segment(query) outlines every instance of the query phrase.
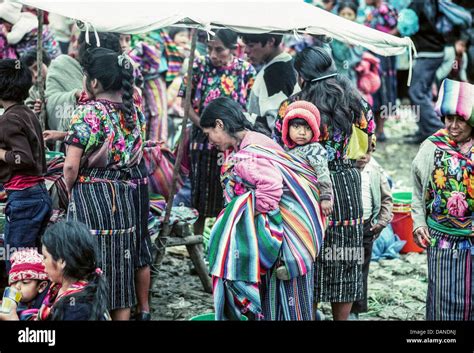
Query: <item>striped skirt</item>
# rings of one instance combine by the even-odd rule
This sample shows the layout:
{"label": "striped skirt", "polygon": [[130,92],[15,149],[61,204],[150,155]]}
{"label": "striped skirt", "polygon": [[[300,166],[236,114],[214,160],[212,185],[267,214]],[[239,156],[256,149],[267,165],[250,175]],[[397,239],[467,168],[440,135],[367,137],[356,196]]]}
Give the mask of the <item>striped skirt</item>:
{"label": "striped skirt", "polygon": [[261,278],[260,291],[262,312],[264,320],[269,321],[313,321],[313,316],[314,272],[314,267],[308,270],[307,274],[288,280],[281,280],[277,278],[275,268]]}
{"label": "striped skirt", "polygon": [[343,302],[353,302],[363,298],[363,276],[362,272],[363,256],[363,213],[361,191],[361,178],[360,171],[349,164],[337,161],[329,164],[334,193],[334,209],[330,217],[323,244],[320,254],[316,260],[315,283],[315,301],[336,303]]}
{"label": "striped skirt", "polygon": [[232,281],[213,276],[213,293],[216,316],[216,320],[239,320],[243,314],[255,320],[272,321],[313,321],[313,316],[314,268],[309,269],[305,275],[294,278],[290,280],[281,280],[276,277],[275,265],[267,274],[262,276],[260,284],[241,281]]}
{"label": "striped skirt", "polygon": [[99,255],[98,266],[102,269],[109,288],[109,295],[108,310],[123,308],[129,308],[136,304],[136,300],[134,275],[137,257],[137,219],[141,219],[135,206],[141,198],[137,195],[137,184],[141,175],[139,166],[125,170],[84,169],[80,171],[79,178],[73,188],[68,211],[68,220],[73,220],[85,223],[97,238]]}
{"label": "striped skirt", "polygon": [[426,312],[426,320],[457,320],[470,321],[474,320],[474,283],[473,268],[474,238],[453,236],[431,229],[429,229],[432,240],[431,246],[427,248],[428,262],[428,286]]}

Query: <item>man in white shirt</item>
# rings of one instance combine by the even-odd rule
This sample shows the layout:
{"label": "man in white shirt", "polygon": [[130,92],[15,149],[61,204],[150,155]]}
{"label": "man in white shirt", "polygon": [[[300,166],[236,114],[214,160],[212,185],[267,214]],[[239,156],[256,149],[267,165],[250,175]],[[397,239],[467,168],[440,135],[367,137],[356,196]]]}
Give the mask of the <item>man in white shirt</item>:
{"label": "man in white shirt", "polygon": [[280,45],[282,40],[282,36],[274,34],[243,34],[242,39],[245,44],[245,52],[249,60],[254,66],[263,65],[256,77],[250,96],[248,104],[248,113],[259,122],[271,133],[274,127],[276,116],[281,103],[290,96],[299,91],[296,75],[293,65],[292,57],[283,51]]}

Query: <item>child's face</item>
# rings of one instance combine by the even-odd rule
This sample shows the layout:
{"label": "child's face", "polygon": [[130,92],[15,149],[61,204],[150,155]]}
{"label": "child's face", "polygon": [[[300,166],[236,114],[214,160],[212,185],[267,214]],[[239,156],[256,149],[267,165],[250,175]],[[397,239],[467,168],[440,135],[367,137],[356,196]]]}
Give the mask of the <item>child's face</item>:
{"label": "child's face", "polygon": [[296,144],[299,145],[303,145],[307,144],[311,141],[313,137],[313,133],[311,129],[308,125],[298,125],[294,124],[296,125],[291,125],[289,129],[289,136],[292,141]]}
{"label": "child's face", "polygon": [[131,49],[131,35],[127,34],[120,34],[120,43],[122,51],[126,53],[130,51]]}
{"label": "child's face", "polygon": [[43,262],[45,267],[45,271],[47,274],[50,280],[51,281],[55,283],[62,283],[64,277],[63,274],[63,270],[64,266],[61,266],[60,261],[55,261],[52,256],[47,250],[45,246],[43,246],[42,249],[42,253],[44,257],[44,258]]}
{"label": "child's face", "polygon": [[[35,84],[36,84],[37,79],[38,75],[38,71],[37,62],[33,62],[35,63],[29,67],[32,77],[32,83]],[[48,68],[43,62],[42,67],[42,75],[43,79],[45,79],[47,75]]]}
{"label": "child's face", "polygon": [[177,32],[174,38],[174,42],[179,46],[183,46],[184,47],[188,45],[189,43],[189,34],[187,30],[185,31]]}
{"label": "child's face", "polygon": [[29,280],[25,280],[17,281],[11,285],[20,291],[22,296],[21,301],[23,303],[28,303],[34,300],[38,295],[44,291],[47,285],[48,281],[42,281],[31,279],[27,279]]}
{"label": "child's face", "polygon": [[351,8],[347,7],[343,8],[339,11],[339,16],[351,21],[355,21],[356,19],[356,14]]}
{"label": "child's face", "polygon": [[370,162],[371,158],[371,153],[368,153],[366,154],[356,161],[356,167],[360,169],[364,169],[366,165]]}

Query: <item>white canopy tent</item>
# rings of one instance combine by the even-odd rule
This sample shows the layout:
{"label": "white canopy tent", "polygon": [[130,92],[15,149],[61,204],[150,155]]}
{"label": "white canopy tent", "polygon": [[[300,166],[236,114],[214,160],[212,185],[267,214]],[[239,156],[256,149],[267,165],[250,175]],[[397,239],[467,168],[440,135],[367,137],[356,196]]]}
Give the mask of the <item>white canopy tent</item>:
{"label": "white canopy tent", "polygon": [[239,32],[250,33],[276,32],[281,33],[306,33],[318,35],[327,35],[335,39],[355,45],[360,45],[378,54],[387,56],[401,54],[414,47],[410,39],[396,37],[347,20],[299,0],[255,1],[224,1],[160,0],[156,1],[120,2],[94,1],[12,0],[20,3],[84,22],[90,28],[99,31],[109,31],[133,34],[146,32],[159,28],[177,24],[209,30],[214,27],[227,27]]}

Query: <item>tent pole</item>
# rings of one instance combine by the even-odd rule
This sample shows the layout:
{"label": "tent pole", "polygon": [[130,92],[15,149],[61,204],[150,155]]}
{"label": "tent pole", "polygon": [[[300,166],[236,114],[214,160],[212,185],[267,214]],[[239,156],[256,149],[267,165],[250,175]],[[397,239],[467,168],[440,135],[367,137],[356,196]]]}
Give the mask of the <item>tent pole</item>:
{"label": "tent pole", "polygon": [[[181,166],[181,162],[183,157],[184,149],[189,147],[184,145],[187,123],[189,119],[189,111],[191,108],[192,75],[193,69],[193,65],[195,54],[197,38],[197,29],[193,28],[191,32],[192,34],[192,41],[187,74],[188,80],[187,78],[185,97],[185,113],[182,122],[181,135],[178,144],[178,151],[174,166],[172,183],[168,201],[167,202],[166,210],[162,229],[155,241],[158,251],[153,263],[156,266],[160,264],[165,254],[167,238],[170,233],[172,228],[169,222],[174,197],[176,193],[176,185]],[[157,275],[157,271],[152,268],[152,287]]]}
{"label": "tent pole", "polygon": [[45,77],[43,77],[42,67],[43,65],[43,32],[44,14],[43,10],[37,9],[38,28],[37,37],[37,79],[36,84],[41,102],[41,111],[39,115],[40,124],[43,131],[45,130],[45,122],[46,118],[45,109],[45,100],[44,83]]}

